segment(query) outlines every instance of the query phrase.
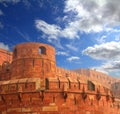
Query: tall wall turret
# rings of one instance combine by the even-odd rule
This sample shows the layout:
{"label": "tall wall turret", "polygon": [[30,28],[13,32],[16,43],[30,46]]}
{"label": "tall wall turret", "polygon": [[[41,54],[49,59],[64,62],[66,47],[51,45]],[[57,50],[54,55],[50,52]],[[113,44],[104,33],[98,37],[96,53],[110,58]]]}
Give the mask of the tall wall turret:
{"label": "tall wall turret", "polygon": [[[15,46],[13,50],[13,55],[12,62],[8,61],[8,59],[4,59],[0,71],[0,114],[68,114],[106,114],[120,114],[120,99],[115,99],[114,96],[109,88],[105,87],[105,84],[98,83],[97,79],[104,81],[100,78],[105,75],[89,70],[85,71],[84,69],[79,73],[69,71],[62,68],[56,67],[55,53],[55,49],[53,47],[46,44],[38,43],[24,43]],[[7,57],[7,53],[1,54],[0,51],[1,56]],[[112,87],[117,89],[117,84]],[[10,52],[4,51],[8,53]]]}
{"label": "tall wall turret", "polygon": [[12,74],[11,77],[12,79],[29,78],[34,77],[38,78],[38,77],[42,79],[42,78],[49,77],[55,77],[56,60],[55,59],[55,49],[51,46],[46,44],[38,43],[24,43],[22,44],[17,45],[14,47],[13,54],[13,61],[11,66],[12,72],[11,70]]}

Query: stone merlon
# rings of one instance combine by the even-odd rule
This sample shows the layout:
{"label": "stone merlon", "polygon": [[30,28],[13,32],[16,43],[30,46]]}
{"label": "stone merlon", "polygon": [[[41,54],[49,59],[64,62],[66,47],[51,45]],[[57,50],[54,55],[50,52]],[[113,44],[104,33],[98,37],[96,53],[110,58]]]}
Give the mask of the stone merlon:
{"label": "stone merlon", "polygon": [[120,87],[119,80],[111,77],[105,74],[98,72],[94,70],[86,69],[82,69],[71,71],[73,70],[66,70],[63,68],[57,67],[56,65],[55,48],[49,45],[40,43],[36,43],[30,42],[32,43],[27,43],[19,44],[14,47],[13,52],[5,51],[7,50],[0,49],[0,107],[0,114],[68,114],[120,114],[120,101],[119,96],[117,93]]}

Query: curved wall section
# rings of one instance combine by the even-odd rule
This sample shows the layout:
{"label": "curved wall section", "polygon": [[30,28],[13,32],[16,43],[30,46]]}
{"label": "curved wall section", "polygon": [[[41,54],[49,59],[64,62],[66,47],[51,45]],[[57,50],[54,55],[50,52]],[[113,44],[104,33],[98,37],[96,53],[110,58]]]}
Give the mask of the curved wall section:
{"label": "curved wall section", "polygon": [[46,44],[38,43],[22,43],[24,44],[20,44],[14,47],[13,54],[12,70],[12,74],[11,78],[14,79],[25,78],[38,77],[43,78],[51,76],[54,77],[55,75],[56,62],[55,57],[55,49],[51,46]]}

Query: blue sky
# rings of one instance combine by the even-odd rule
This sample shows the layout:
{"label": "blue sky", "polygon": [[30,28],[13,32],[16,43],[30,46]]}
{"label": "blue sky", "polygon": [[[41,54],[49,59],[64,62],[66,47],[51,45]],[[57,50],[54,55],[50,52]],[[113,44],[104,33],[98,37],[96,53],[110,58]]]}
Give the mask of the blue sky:
{"label": "blue sky", "polygon": [[66,69],[71,69],[88,68],[95,69],[102,72],[106,73],[115,77],[120,77],[120,6],[119,8],[120,1],[118,0],[60,0],[0,0],[0,48],[3,48],[12,51],[13,47],[17,44],[25,42],[38,42],[50,44],[56,48],[56,57],[57,65]]}

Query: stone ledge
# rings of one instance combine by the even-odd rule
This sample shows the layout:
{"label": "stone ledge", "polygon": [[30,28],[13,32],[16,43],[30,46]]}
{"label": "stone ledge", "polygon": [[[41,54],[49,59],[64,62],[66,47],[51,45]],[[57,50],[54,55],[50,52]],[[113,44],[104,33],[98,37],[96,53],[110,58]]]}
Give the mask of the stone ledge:
{"label": "stone ledge", "polygon": [[21,112],[21,108],[10,108],[6,110],[8,111],[6,112],[13,112],[11,111]]}
{"label": "stone ledge", "polygon": [[31,112],[31,108],[22,108],[22,112]]}
{"label": "stone ledge", "polygon": [[58,106],[44,106],[43,108],[42,106],[42,111],[58,111]]}

